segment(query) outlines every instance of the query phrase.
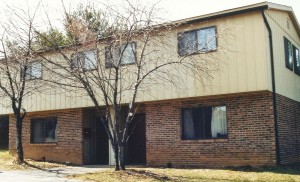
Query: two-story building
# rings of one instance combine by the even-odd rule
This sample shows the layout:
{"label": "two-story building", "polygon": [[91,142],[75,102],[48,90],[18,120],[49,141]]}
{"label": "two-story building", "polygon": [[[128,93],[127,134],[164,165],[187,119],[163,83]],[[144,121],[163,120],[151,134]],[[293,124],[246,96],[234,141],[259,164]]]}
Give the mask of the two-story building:
{"label": "two-story building", "polygon": [[[190,18],[173,22],[182,24],[170,32],[170,41],[178,50],[173,59],[177,59],[195,49],[201,53],[199,46],[203,44],[206,36],[214,37],[205,48],[207,53],[188,55],[195,56],[218,55],[219,48],[227,48],[226,56],[219,57],[222,69],[212,73],[212,79],[205,82],[206,87],[198,80],[189,75],[185,75],[183,85],[176,89],[166,89],[161,85],[151,90],[151,94],[138,96],[138,101],[143,106],[139,114],[140,123],[128,145],[128,163],[135,164],[144,164],[156,166],[165,166],[169,163],[175,166],[241,166],[245,165],[258,166],[285,164],[300,162],[300,27],[291,7],[265,2]],[[49,94],[36,94],[27,99],[25,103],[28,112],[23,125],[23,142],[25,158],[81,164],[113,164],[113,154],[106,135],[100,123],[95,122],[96,115],[91,101],[83,95],[68,97],[71,93],[66,92],[62,93],[53,91]],[[9,118],[9,151],[14,152],[16,143],[15,138],[16,134],[13,115],[11,109],[3,107],[0,111],[1,117]],[[220,38],[214,35],[225,27],[233,27],[232,38]],[[198,47],[183,47],[189,41],[197,42]],[[41,70],[43,66],[35,65]],[[137,41],[136,48],[140,47]]]}

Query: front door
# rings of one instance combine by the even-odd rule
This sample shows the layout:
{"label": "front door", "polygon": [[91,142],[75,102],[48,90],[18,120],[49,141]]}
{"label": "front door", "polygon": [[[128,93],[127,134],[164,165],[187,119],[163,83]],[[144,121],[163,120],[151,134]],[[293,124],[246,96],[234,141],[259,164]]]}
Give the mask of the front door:
{"label": "front door", "polygon": [[86,110],[84,113],[83,135],[84,139],[84,164],[87,165],[96,165],[94,164],[108,165],[109,154],[108,147],[108,138],[103,125],[102,124],[98,116],[96,115],[94,110]]}
{"label": "front door", "polygon": [[9,133],[9,117],[7,116],[0,116],[0,149],[6,149],[4,150],[8,149]]}
{"label": "front door", "polygon": [[145,114],[141,114],[139,113],[137,114],[136,114],[133,120],[130,124],[129,129],[129,133],[130,137],[128,141],[127,154],[127,164],[135,165],[138,164],[146,164],[146,133],[145,118]]}

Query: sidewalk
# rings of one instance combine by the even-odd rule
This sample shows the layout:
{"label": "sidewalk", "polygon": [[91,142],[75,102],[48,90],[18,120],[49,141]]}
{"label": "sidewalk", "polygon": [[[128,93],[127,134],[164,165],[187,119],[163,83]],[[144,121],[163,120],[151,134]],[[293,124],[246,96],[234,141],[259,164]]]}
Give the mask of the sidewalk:
{"label": "sidewalk", "polygon": [[79,182],[81,181],[77,180],[68,179],[67,176],[78,174],[90,173],[100,171],[109,168],[109,166],[105,166],[101,165],[102,166],[80,166],[76,167],[72,166],[47,169],[42,170],[42,169],[23,170],[5,171],[0,171],[0,181],[7,182]]}

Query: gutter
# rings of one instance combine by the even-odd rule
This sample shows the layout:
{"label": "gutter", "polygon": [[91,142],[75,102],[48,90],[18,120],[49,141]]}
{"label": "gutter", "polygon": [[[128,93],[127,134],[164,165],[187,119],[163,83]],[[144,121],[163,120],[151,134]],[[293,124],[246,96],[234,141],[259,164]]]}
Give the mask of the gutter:
{"label": "gutter", "polygon": [[277,165],[281,165],[280,156],[279,144],[278,125],[277,107],[276,94],[275,75],[274,62],[273,45],[272,30],[268,21],[265,14],[265,10],[263,10],[261,11],[264,21],[264,22],[269,34],[269,39],[270,53],[271,69],[272,87],[272,95],[273,103],[274,121],[275,134],[276,152],[276,161]]}

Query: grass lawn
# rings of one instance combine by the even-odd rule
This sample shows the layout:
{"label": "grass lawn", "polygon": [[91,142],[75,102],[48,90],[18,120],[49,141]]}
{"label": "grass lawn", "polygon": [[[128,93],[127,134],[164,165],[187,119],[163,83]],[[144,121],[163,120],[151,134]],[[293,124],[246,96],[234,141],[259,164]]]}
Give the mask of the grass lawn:
{"label": "grass lawn", "polygon": [[25,164],[20,165],[16,163],[16,161],[15,159],[12,155],[11,156],[7,150],[0,149],[0,170],[23,170],[35,168],[42,169],[52,168],[57,167],[64,166],[64,165],[53,163],[43,162],[39,162],[31,160],[25,160]]}
{"label": "grass lawn", "polygon": [[232,182],[239,181],[280,181],[284,182],[295,181],[300,181],[300,173],[299,169],[283,167],[274,167],[274,168],[244,169],[171,169],[149,168],[129,168],[124,172],[116,172],[112,169],[110,169],[97,173],[84,174],[80,175],[74,175],[70,178],[76,179],[80,179],[85,181],[104,182],[117,182],[121,181],[128,182],[126,181],[135,182],[141,181],[145,182],[166,181],[176,181],[199,182],[203,181],[207,182],[224,181]]}

